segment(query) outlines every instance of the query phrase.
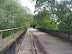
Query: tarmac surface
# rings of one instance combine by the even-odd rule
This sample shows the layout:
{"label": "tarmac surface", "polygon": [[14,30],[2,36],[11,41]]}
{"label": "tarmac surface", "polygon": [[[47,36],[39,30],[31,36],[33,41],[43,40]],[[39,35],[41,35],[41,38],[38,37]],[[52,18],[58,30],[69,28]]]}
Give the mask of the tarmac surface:
{"label": "tarmac surface", "polygon": [[[28,30],[24,38],[24,40],[18,53],[19,54],[33,54],[31,50],[32,49],[31,46],[30,39],[31,31],[32,33],[34,37],[33,37],[35,41],[36,46],[37,54],[72,54],[72,44],[71,43],[64,40],[60,38],[50,35],[47,33],[42,32],[36,29],[30,28],[30,32],[28,28]],[[40,49],[39,50],[39,48],[40,48]]]}

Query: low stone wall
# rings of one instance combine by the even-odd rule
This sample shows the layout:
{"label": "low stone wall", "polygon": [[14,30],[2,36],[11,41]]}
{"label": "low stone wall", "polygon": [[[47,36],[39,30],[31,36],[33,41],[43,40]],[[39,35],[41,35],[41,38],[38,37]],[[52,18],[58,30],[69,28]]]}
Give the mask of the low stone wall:
{"label": "low stone wall", "polygon": [[72,40],[72,33],[62,32],[62,31],[50,30],[45,29],[41,28],[36,28],[39,30],[43,32],[45,32],[52,35],[57,36],[70,40]]}
{"label": "low stone wall", "polygon": [[2,49],[0,47],[0,54],[17,54],[19,50],[21,44],[23,40],[23,38],[27,30],[27,29],[24,31],[19,35],[18,36],[18,37],[13,40],[13,41],[8,44],[10,45],[8,45]]}

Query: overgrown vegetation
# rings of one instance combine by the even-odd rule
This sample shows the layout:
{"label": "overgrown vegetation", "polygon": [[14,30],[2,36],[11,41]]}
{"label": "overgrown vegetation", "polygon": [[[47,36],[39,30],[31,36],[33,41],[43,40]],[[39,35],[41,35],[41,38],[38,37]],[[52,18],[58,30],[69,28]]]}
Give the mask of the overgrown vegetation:
{"label": "overgrown vegetation", "polygon": [[[31,22],[32,22],[33,16],[32,15],[27,13],[27,8],[20,5],[18,1],[16,0],[0,0],[0,30],[8,29],[22,27],[29,27]],[[12,32],[10,31],[8,32],[4,32],[3,34],[3,38],[4,38],[12,34]],[[17,30],[14,31],[17,32]]]}
{"label": "overgrown vegetation", "polygon": [[[18,0],[0,0],[0,30],[8,29],[20,27],[29,27],[31,24],[31,26],[35,26],[39,28],[44,28],[50,30],[57,30],[67,32],[72,33],[72,1],[70,0],[67,1],[67,0],[59,2],[58,2],[54,0],[36,0],[36,3],[35,8],[37,9],[34,11],[39,13],[35,15],[33,20],[33,15],[29,14],[28,15],[27,9],[28,11],[28,8],[24,7],[19,4]],[[4,38],[12,34],[12,31],[8,31],[10,32],[4,32],[3,34],[3,38]],[[18,30],[15,30],[16,33]]]}
{"label": "overgrown vegetation", "polygon": [[36,4],[35,8],[36,6],[36,11],[34,11],[39,13],[34,16],[34,20],[36,25],[36,27],[49,29],[50,30],[57,30],[67,32],[72,33],[72,9],[71,11],[72,7],[72,1],[71,0],[67,1],[67,0],[59,2],[58,2],[54,0],[36,0]]}

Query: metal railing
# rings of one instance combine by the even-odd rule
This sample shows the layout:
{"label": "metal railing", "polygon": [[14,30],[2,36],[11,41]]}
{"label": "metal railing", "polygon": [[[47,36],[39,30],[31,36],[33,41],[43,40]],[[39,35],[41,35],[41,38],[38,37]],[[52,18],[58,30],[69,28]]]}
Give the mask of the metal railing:
{"label": "metal railing", "polygon": [[12,31],[13,33],[13,40],[14,38],[14,30],[19,29],[23,29],[25,27],[20,27],[18,28],[14,28],[10,29],[0,30],[0,47],[2,47],[3,46],[2,41],[3,43],[2,38],[2,36],[3,32],[8,31]]}

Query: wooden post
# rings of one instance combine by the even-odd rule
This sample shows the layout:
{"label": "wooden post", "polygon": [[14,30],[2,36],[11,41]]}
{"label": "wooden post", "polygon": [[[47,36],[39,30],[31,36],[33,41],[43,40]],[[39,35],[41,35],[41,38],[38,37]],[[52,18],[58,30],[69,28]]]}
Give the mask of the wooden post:
{"label": "wooden post", "polygon": [[2,32],[0,32],[0,47],[2,47]]}
{"label": "wooden post", "polygon": [[13,40],[14,38],[14,29],[12,30],[13,32]]}

